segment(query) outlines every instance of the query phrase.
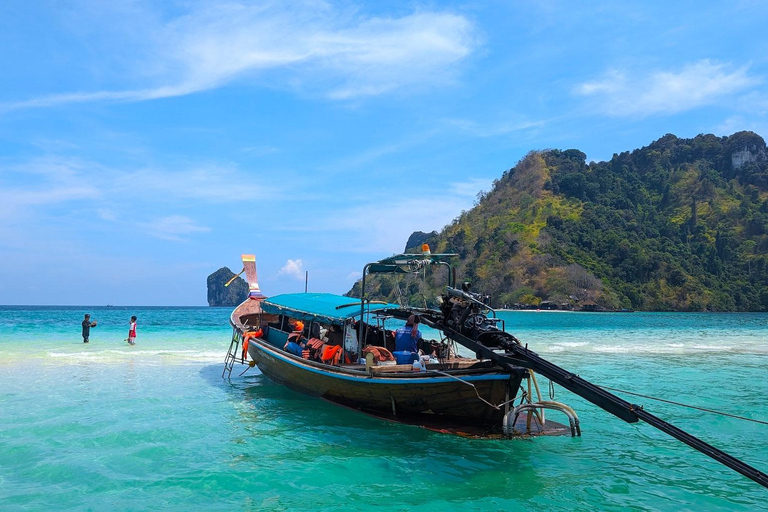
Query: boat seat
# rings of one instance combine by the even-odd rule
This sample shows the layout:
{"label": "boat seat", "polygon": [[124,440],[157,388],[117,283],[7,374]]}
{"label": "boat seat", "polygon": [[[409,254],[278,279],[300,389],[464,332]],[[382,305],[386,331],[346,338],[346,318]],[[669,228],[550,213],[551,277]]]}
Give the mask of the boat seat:
{"label": "boat seat", "polygon": [[[479,363],[485,363],[485,361],[480,361],[476,359],[453,359],[437,363],[433,363],[427,364],[427,369],[446,370],[451,370],[477,368],[481,366]],[[371,367],[371,371],[374,373],[383,373],[413,371],[413,366],[410,364],[406,365],[380,365]]]}

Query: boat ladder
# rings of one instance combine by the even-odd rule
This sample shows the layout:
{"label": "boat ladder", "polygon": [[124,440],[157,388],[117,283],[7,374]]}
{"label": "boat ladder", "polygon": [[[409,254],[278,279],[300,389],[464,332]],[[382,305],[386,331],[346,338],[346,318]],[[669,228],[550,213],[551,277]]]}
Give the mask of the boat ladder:
{"label": "boat ladder", "polygon": [[548,409],[563,412],[568,418],[572,437],[581,436],[581,432],[578,418],[575,411],[569,405],[554,401],[541,401],[535,402],[523,403],[515,407],[504,416],[503,423],[503,432],[507,435],[513,435],[515,432],[515,425],[521,413],[528,413],[528,418],[526,424],[526,433],[531,434],[531,423],[532,415],[536,415],[541,429],[543,430],[545,426],[545,422],[543,410]]}
{"label": "boat ladder", "polygon": [[234,364],[238,361],[242,362],[242,358],[238,356],[241,338],[240,332],[233,328],[233,333],[231,341],[225,360],[224,371],[223,369],[222,378],[231,378],[231,374]]}

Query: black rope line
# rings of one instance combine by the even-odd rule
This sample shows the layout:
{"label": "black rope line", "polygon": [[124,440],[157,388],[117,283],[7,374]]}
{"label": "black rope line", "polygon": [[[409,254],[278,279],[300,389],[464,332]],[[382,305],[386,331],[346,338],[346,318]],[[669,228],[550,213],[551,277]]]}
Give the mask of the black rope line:
{"label": "black rope line", "polygon": [[600,386],[605,389],[645,398],[679,406],[686,407],[702,411],[751,422],[768,425],[768,422],[744,417],[709,409],[676,402],[654,397],[605,386]]}

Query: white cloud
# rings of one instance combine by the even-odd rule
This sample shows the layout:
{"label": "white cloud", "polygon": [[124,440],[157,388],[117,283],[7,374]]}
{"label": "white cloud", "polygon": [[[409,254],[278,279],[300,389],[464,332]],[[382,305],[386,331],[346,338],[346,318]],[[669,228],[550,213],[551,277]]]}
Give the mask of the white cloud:
{"label": "white cloud", "polygon": [[285,275],[293,277],[299,280],[304,280],[305,276],[303,268],[303,264],[301,259],[294,260],[288,259],[285,265],[278,271],[278,275]]}
{"label": "white cloud", "polygon": [[81,199],[95,198],[99,195],[97,190],[90,186],[85,185],[83,186],[61,186],[35,191],[17,190],[7,190],[0,192],[0,203],[7,205],[14,205],[18,207],[25,206],[42,206]]}
{"label": "white cloud", "polygon": [[[258,5],[193,3],[190,11],[158,26],[156,13],[143,13],[142,18],[147,20],[144,37],[126,36],[117,43],[113,41],[120,34],[88,33],[92,45],[99,46],[99,37],[110,38],[109,45],[123,44],[114,52],[122,56],[133,55],[133,60],[126,63],[109,62],[123,67],[115,72],[121,83],[140,84],[144,86],[119,90],[77,91],[0,104],[0,111],[94,101],[138,101],[184,95],[216,88],[238,80],[262,77],[269,71],[269,85],[300,89],[338,99],[375,95],[401,88],[441,85],[453,81],[459,64],[480,44],[473,23],[466,18],[453,13],[423,11],[396,18],[366,16],[355,10],[347,10],[322,2],[307,1],[299,4],[278,2]],[[136,28],[143,26],[137,17]]]}
{"label": "white cloud", "polygon": [[723,136],[730,135],[737,132],[746,130],[761,134],[768,133],[768,124],[743,116],[735,115],[729,117],[723,121],[713,129],[713,133]]}
{"label": "white cloud", "polygon": [[266,184],[266,171],[254,176],[232,165],[211,163],[180,170],[152,167],[135,170],[127,170],[107,167],[95,162],[69,158],[46,157],[0,167],[0,217],[5,213],[29,211],[38,206],[47,206],[84,199],[96,199],[86,204],[96,206],[96,215],[105,220],[112,221],[126,217],[125,213],[134,210],[137,204],[162,204],[170,207],[222,203],[230,203],[234,201],[255,201],[262,203],[281,199],[284,193],[278,188]]}
{"label": "white cloud", "polygon": [[412,194],[388,195],[380,200],[370,196],[365,204],[339,204],[328,210],[318,211],[312,219],[303,219],[303,229],[312,233],[317,247],[322,250],[338,251],[338,239],[344,239],[348,252],[363,253],[398,253],[402,251],[409,236],[415,231],[440,230],[454,219],[463,210],[468,210],[472,208],[478,192],[486,185],[490,188],[490,180],[472,179],[465,182],[448,184],[445,189],[415,187]]}
{"label": "white cloud", "polygon": [[716,103],[732,95],[758,84],[763,80],[748,75],[748,66],[734,69],[733,66],[708,60],[703,60],[686,65],[678,71],[655,71],[643,76],[619,70],[610,70],[603,78],[581,84],[574,90],[577,94],[594,98],[596,109],[613,116],[638,116],[642,117],[655,114],[672,114]]}
{"label": "white cloud", "polygon": [[470,178],[463,182],[456,182],[449,184],[449,194],[466,198],[470,198],[474,199],[480,191],[489,191],[491,187],[491,180],[479,178]]}
{"label": "white cloud", "polygon": [[313,47],[317,50],[318,62],[323,68],[335,70],[343,82],[330,91],[330,97],[342,99],[358,96],[377,95],[400,87],[426,84],[442,84],[452,81],[456,64],[469,55],[478,44],[473,27],[467,19],[453,14],[435,13],[418,13],[398,19],[387,19],[377,18],[364,21],[355,27],[341,30],[335,33],[320,33],[314,38]]}
{"label": "white cloud", "polygon": [[742,96],[738,106],[739,110],[750,117],[754,117],[758,119],[764,119],[768,112],[768,92],[763,89],[758,89]]}
{"label": "white cloud", "polygon": [[159,238],[172,241],[183,241],[185,235],[189,235],[194,233],[209,232],[211,228],[197,225],[194,220],[188,217],[180,215],[171,215],[141,225],[149,235]]}
{"label": "white cloud", "polygon": [[82,163],[54,158],[42,158],[18,165],[10,165],[0,168],[2,180],[0,180],[0,217],[9,219],[28,210],[78,200],[99,198],[102,192],[95,186],[81,179]]}
{"label": "white cloud", "polygon": [[106,221],[113,222],[117,221],[118,219],[115,213],[111,209],[107,208],[99,208],[96,212],[98,217]]}
{"label": "white cloud", "polygon": [[277,153],[280,151],[278,148],[269,146],[251,146],[249,147],[244,147],[239,150],[244,153],[256,156],[261,156],[273,154]]}
{"label": "white cloud", "polygon": [[482,138],[498,137],[512,133],[533,131],[545,127],[547,123],[544,121],[519,121],[497,122],[485,122],[480,123],[466,119],[446,119],[444,123],[453,127],[472,136]]}
{"label": "white cloud", "polygon": [[[115,192],[128,189],[135,190],[134,194],[144,198],[159,195],[164,198],[195,199],[212,203],[229,202],[236,200],[256,200],[261,201],[279,199],[284,193],[276,187],[266,185],[266,180],[261,180],[259,176],[252,176],[234,167],[216,164],[209,164],[181,170],[172,170],[161,168],[146,168],[133,171],[116,171],[108,182]],[[141,186],[135,187],[138,182]]]}
{"label": "white cloud", "polygon": [[162,88],[132,91],[102,91],[90,93],[80,93],[58,94],[22,101],[5,103],[0,103],[0,112],[5,112],[20,109],[50,107],[63,104],[78,103],[98,101],[138,101],[171,96],[176,96],[196,91],[177,87],[160,87]]}

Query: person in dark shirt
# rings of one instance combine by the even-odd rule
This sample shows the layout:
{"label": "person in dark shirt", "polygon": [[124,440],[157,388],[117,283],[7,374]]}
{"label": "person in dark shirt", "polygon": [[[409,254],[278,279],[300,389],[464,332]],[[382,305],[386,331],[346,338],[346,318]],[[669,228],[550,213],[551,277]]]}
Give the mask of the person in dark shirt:
{"label": "person in dark shirt", "polygon": [[89,314],[85,314],[84,319],[82,323],[82,335],[84,343],[89,343],[89,336],[91,327],[95,327],[98,323],[95,321],[91,322]]}

